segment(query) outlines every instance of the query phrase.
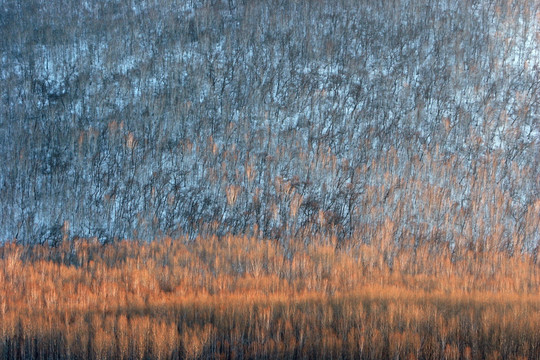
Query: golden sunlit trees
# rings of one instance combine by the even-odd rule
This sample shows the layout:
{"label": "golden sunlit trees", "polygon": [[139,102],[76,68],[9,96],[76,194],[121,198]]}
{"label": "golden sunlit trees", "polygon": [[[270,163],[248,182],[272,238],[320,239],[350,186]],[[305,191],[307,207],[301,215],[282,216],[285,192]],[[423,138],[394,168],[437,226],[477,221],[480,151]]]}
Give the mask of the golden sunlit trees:
{"label": "golden sunlit trees", "polygon": [[524,253],[511,256],[506,250],[484,249],[480,253],[468,248],[442,249],[436,242],[406,249],[384,240],[392,227],[388,224],[376,230],[381,232],[379,240],[359,246],[353,240],[338,249],[323,237],[307,244],[295,239],[284,243],[244,236],[166,239],[149,243],[123,241],[105,246],[90,240],[65,242],[59,247],[39,246],[27,247],[10,243],[0,246],[0,353],[3,358],[147,358],[158,359],[223,357],[228,358],[394,358],[536,358],[539,353],[540,303],[539,294],[540,270],[532,255]]}

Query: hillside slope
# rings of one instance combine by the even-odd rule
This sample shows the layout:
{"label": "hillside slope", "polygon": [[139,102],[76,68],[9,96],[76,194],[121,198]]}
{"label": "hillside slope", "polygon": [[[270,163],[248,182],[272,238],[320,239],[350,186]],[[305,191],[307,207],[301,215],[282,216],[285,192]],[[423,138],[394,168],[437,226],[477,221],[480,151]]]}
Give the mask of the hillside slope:
{"label": "hillside slope", "polygon": [[276,239],[318,236],[369,242],[378,237],[409,247],[431,240],[478,249],[497,248],[511,252],[538,249],[540,229],[540,100],[540,13],[537,1],[351,1],[145,1],[137,5],[130,1],[5,1],[0,7],[1,88],[0,121],[0,240],[16,239],[25,243],[57,242],[66,237],[96,237],[103,242],[124,238],[149,240],[159,236],[241,233]]}

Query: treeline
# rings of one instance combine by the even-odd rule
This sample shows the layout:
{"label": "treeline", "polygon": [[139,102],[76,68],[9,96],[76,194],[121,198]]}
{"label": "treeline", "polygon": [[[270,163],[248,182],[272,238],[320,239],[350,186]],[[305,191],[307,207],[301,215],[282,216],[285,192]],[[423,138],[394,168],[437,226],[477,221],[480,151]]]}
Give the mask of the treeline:
{"label": "treeline", "polygon": [[383,241],[359,246],[349,242],[340,249],[320,237],[308,245],[292,240],[287,247],[276,241],[247,237],[222,237],[165,239],[151,243],[127,241],[104,245],[94,240],[65,241],[58,246],[22,246],[11,243],[0,246],[0,358],[5,359],[246,359],[501,359],[537,359],[540,355],[540,268],[528,254],[510,256],[504,251],[474,252],[464,247],[454,251],[435,242],[405,251]]}
{"label": "treeline", "polygon": [[539,99],[539,6],[537,1],[337,1],[147,1],[138,5],[130,1],[6,1],[0,9],[1,86],[0,119],[0,240],[57,244],[68,238],[97,236],[102,243],[126,238],[146,240],[166,236],[237,233],[277,239],[300,238],[308,241],[314,235],[368,243],[386,230],[393,243],[418,245],[433,240],[452,246],[537,253],[540,233]]}

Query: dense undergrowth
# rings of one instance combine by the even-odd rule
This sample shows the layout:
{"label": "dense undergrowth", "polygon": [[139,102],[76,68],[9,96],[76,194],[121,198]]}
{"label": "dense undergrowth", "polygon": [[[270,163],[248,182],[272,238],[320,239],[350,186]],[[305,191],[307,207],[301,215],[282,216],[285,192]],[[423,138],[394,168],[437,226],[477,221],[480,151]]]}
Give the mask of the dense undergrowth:
{"label": "dense undergrowth", "polygon": [[230,358],[246,359],[283,358],[315,358],[378,359],[384,358],[457,359],[536,359],[540,354],[540,268],[531,255],[492,251],[477,252],[464,248],[445,248],[434,243],[408,249],[398,249],[378,243],[357,245],[345,244],[338,248],[330,241],[315,241],[311,244],[257,240],[253,238],[228,236],[220,238],[210,236],[192,241],[187,238],[167,239],[150,243],[122,242],[105,246],[90,240],[64,242],[59,247],[4,245],[0,249],[0,357],[8,359],[53,358],[103,359]]}

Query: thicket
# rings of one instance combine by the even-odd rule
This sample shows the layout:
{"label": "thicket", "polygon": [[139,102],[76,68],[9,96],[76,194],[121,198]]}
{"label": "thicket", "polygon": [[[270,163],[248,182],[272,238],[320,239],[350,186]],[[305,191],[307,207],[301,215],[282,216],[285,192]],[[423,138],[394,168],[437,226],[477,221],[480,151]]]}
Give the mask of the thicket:
{"label": "thicket", "polygon": [[[65,241],[55,248],[47,245],[25,246],[9,243],[0,247],[0,357],[4,359],[140,359],[195,358],[266,359],[272,358],[395,359],[537,359],[540,355],[540,268],[528,254],[510,256],[506,251],[474,252],[464,247],[454,252],[435,243],[405,250],[377,242],[369,245],[343,244],[342,250],[320,238],[307,245],[293,241],[286,247],[277,241],[246,237],[225,236],[191,240],[187,237],[151,242],[124,241],[104,246],[95,240]],[[391,262],[387,256],[388,252],[396,253]]]}
{"label": "thicket", "polygon": [[521,253],[538,253],[540,216],[539,41],[539,2],[531,0],[461,1],[181,1],[4,1],[0,7],[0,94],[0,239],[32,244],[58,244],[65,239],[96,236],[104,243],[126,238],[148,240],[164,236],[245,234],[274,239],[302,238],[308,243],[313,235],[368,244],[384,230],[390,233],[390,243],[418,246],[433,240],[445,245]]}

